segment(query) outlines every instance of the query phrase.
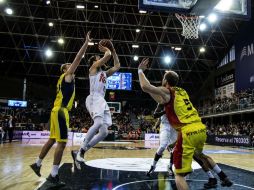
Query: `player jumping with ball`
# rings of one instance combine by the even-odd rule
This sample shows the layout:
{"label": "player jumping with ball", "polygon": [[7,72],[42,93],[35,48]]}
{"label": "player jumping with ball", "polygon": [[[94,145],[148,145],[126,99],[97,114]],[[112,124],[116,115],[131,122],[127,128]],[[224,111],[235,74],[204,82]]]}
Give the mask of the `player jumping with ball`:
{"label": "player jumping with ball", "polygon": [[[111,41],[107,40],[101,40],[99,44],[99,50],[105,54],[102,58],[96,55],[91,57],[88,62],[91,65],[89,70],[90,90],[90,95],[86,99],[86,107],[88,111],[94,122],[92,126],[89,129],[79,151],[78,152],[72,151],[72,155],[76,168],[81,169],[81,164],[85,162],[84,156],[87,151],[105,138],[108,134],[108,127],[112,125],[112,120],[110,111],[107,103],[104,98],[106,90],[106,83],[107,77],[111,76],[120,69],[120,63],[118,57]],[[114,62],[114,66],[105,71],[103,70],[107,68],[106,63],[110,60],[111,55],[112,54]]]}

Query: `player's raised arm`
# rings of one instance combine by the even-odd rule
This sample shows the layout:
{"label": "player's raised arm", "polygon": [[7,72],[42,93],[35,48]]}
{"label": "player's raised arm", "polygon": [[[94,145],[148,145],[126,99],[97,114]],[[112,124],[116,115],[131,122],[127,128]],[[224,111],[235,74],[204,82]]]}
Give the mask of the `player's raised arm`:
{"label": "player's raised arm", "polygon": [[114,66],[106,71],[107,78],[108,77],[112,75],[120,69],[120,64],[119,59],[114,47],[113,48],[113,44],[110,42],[112,46],[113,50],[112,49],[112,54],[114,61]]}
{"label": "player's raised arm", "polygon": [[143,91],[150,94],[155,101],[160,104],[164,104],[169,102],[170,99],[169,90],[164,87],[155,87],[155,86],[150,84],[149,80],[148,80],[143,72],[144,71],[147,69],[149,61],[147,57],[147,59],[144,58],[140,64],[138,68],[138,72],[140,85]]}
{"label": "player's raised arm", "polygon": [[92,39],[90,38],[90,34],[91,32],[89,31],[86,36],[86,38],[85,42],[77,54],[74,60],[70,66],[66,73],[67,75],[70,74],[68,75],[74,74],[74,73],[76,70],[78,66],[79,65],[83,55],[84,55],[88,46],[88,41],[89,43]]}
{"label": "player's raised arm", "polygon": [[104,53],[104,56],[93,64],[90,68],[89,71],[91,72],[93,70],[101,67],[108,62],[111,56],[111,52],[107,47],[103,46],[99,43],[99,50]]}

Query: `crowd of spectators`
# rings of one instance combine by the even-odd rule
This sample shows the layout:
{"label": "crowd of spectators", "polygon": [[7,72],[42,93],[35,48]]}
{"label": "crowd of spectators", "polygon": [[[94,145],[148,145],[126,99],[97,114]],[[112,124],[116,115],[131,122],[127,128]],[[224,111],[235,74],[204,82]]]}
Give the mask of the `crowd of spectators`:
{"label": "crowd of spectators", "polygon": [[[128,105],[128,106],[123,107],[121,113],[112,114],[113,125],[109,129],[109,133],[115,133],[116,138],[119,139],[133,140],[144,139],[145,133],[160,133],[154,126],[157,121],[152,116],[153,109],[143,108],[139,106]],[[0,135],[0,139],[6,138],[10,124],[8,123],[11,117],[13,122],[12,126],[17,130],[49,130],[50,107],[43,109],[35,103],[30,108],[22,109],[16,109],[0,110],[0,131],[2,135],[5,134],[4,137]],[[228,124],[208,125],[208,134],[223,135],[250,135],[254,143],[254,123],[249,121],[249,122],[230,123]],[[93,122],[83,103],[79,103],[77,107],[73,109],[70,115],[70,127],[72,132],[79,132],[86,133]],[[248,105],[253,103],[253,96],[248,92],[241,92],[243,93],[233,94],[231,98],[217,99],[214,108],[218,110],[225,110],[238,102],[242,102],[243,107],[245,103]]]}
{"label": "crowd of spectators", "polygon": [[[117,113],[112,115],[113,125],[109,129],[110,134],[111,133],[115,132],[117,139],[136,140],[143,138],[146,132],[152,132],[152,128],[154,124],[154,120],[151,115],[151,113],[148,109],[144,109],[141,107],[127,106],[122,109],[121,113]],[[49,130],[49,122],[50,112],[51,110],[49,106],[47,109],[38,108],[38,104],[34,104],[30,107],[25,109],[14,109],[0,110],[0,128],[3,134],[5,131],[5,139],[7,132],[6,130],[7,128],[3,126],[5,121],[8,121],[11,115],[16,124],[15,130],[25,130],[34,131]],[[86,108],[84,103],[80,103],[77,107],[72,109],[70,113],[70,130],[73,132],[81,132],[86,133],[93,122]]]}
{"label": "crowd of spectators", "polygon": [[209,99],[209,100],[205,102],[203,106],[199,108],[199,113],[202,115],[212,114],[219,113],[227,112],[231,111],[240,110],[244,109],[249,108],[254,105],[254,90],[249,90],[251,89],[243,91],[237,93],[233,93],[230,97],[225,96],[222,98],[218,98],[214,100]]}

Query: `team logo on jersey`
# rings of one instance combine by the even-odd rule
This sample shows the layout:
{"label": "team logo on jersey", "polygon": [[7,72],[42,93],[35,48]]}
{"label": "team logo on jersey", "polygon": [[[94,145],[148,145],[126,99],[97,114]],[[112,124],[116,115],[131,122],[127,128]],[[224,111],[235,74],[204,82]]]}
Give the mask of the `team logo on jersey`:
{"label": "team logo on jersey", "polygon": [[106,78],[103,72],[102,74],[101,72],[99,82],[107,83],[106,82]]}

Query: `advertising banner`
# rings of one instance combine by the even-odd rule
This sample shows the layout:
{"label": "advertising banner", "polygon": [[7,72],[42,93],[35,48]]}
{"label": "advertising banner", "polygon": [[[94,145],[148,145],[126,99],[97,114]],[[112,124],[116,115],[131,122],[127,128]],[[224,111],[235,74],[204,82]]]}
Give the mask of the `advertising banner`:
{"label": "advertising banner", "polygon": [[[48,131],[15,131],[14,134],[14,139],[48,139],[50,135],[50,132]],[[73,136],[73,132],[68,132],[68,139],[71,140],[72,140]]]}
{"label": "advertising banner", "polygon": [[158,141],[159,139],[159,134],[151,133],[147,133],[149,134],[145,134],[145,141],[156,141],[154,140]]}
{"label": "advertising banner", "polygon": [[209,135],[207,138],[207,143],[215,145],[226,146],[251,146],[251,140],[249,136],[242,136],[224,135]]}
{"label": "advertising banner", "polygon": [[235,67],[236,75],[236,88],[237,92],[248,89],[249,88],[254,88],[254,34],[253,36],[254,30],[254,25],[253,21],[250,21],[242,28],[237,37],[235,42],[236,58],[236,69]]}

